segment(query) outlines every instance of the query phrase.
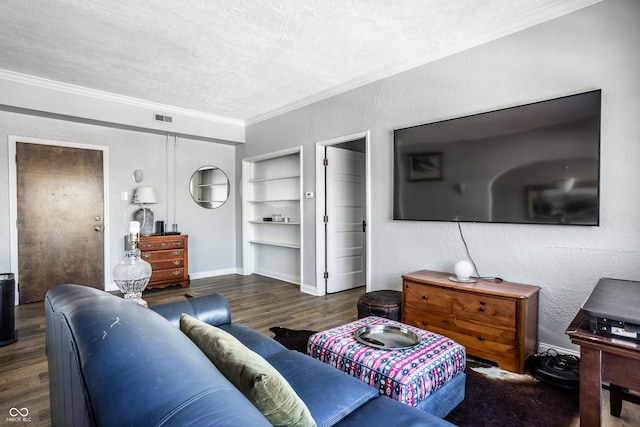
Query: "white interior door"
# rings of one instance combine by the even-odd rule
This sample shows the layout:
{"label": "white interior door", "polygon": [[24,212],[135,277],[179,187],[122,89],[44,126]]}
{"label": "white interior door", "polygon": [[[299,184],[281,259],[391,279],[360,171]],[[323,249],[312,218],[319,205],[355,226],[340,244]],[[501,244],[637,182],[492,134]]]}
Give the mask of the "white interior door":
{"label": "white interior door", "polygon": [[366,215],[365,154],[327,145],[326,150],[327,167],[325,167],[326,189],[326,235],[327,293],[333,293],[366,285],[366,232],[365,221]]}

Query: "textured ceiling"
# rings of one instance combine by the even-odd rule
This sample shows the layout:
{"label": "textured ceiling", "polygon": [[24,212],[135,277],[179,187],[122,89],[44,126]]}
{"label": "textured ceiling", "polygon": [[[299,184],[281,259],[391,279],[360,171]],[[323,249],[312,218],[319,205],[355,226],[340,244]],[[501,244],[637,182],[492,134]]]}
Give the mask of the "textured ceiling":
{"label": "textured ceiling", "polygon": [[449,53],[471,45],[470,41],[505,29],[515,31],[560,11],[564,13],[585,5],[589,0],[228,0],[119,0],[111,1],[79,0],[1,0],[0,5],[0,69],[225,117],[250,121],[320,95],[366,82],[370,78],[428,61],[443,52]]}

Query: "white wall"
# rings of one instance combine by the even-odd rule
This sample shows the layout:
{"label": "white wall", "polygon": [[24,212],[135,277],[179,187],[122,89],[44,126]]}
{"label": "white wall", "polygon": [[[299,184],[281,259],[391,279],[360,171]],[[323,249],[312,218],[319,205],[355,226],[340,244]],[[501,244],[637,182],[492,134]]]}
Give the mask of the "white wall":
{"label": "white wall", "polygon": [[[172,136],[67,120],[57,116],[28,114],[24,109],[17,112],[0,110],[0,271],[11,272],[9,215],[10,209],[8,141],[8,135],[104,146],[109,147],[109,210],[108,215],[110,227],[106,231],[110,240],[109,254],[110,265],[105,273],[109,285],[106,290],[117,289],[110,279],[112,269],[122,258],[124,236],[126,232],[124,214],[127,208],[129,221],[137,207],[119,199],[122,191],[127,191],[130,196],[137,185],[149,185],[155,188],[160,203],[151,206],[157,220],[164,220],[168,223],[178,222],[180,231],[189,235],[189,270],[192,278],[235,272],[235,196],[233,192],[229,201],[219,209],[209,210],[200,207],[193,202],[189,193],[189,181],[193,172],[200,166],[214,165],[223,169],[231,180],[231,185],[235,187],[235,146]],[[145,181],[136,185],[131,176],[135,169],[143,169]]]}
{"label": "white wall", "polygon": [[[242,158],[303,144],[306,154],[303,174],[305,191],[315,191],[315,142],[370,129],[371,133],[372,197],[372,287],[400,289],[401,274],[420,269],[450,271],[457,260],[466,257],[455,223],[400,222],[391,220],[392,162],[392,133],[393,129],[602,88],[601,205],[601,225],[597,227],[572,227],[529,225],[463,224],[465,236],[481,274],[500,276],[506,280],[541,286],[539,337],[543,345],[576,350],[563,332],[601,276],[640,280],[640,188],[640,169],[637,165],[640,154],[640,57],[637,53],[637,42],[640,38],[640,2],[633,0],[609,0],[518,33],[248,127],[245,146],[238,147],[237,165]],[[304,200],[304,256],[305,282],[315,278],[315,200]]]}

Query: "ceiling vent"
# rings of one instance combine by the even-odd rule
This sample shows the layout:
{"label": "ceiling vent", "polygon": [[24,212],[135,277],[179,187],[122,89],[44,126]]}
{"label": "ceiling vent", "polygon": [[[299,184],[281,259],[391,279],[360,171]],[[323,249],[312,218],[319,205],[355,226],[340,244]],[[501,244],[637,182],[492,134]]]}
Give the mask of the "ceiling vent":
{"label": "ceiling vent", "polygon": [[169,123],[172,123],[173,119],[171,116],[164,115],[156,113],[154,115],[155,120]]}

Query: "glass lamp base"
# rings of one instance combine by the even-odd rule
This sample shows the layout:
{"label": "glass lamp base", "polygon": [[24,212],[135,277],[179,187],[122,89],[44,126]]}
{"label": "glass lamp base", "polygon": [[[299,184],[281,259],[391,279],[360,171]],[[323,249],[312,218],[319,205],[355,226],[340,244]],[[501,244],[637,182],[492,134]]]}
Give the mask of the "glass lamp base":
{"label": "glass lamp base", "polygon": [[132,302],[136,302],[139,304],[144,307],[148,307],[148,306],[147,302],[143,299],[142,298],[142,293],[127,293],[129,294],[124,294],[124,299],[134,301]]}
{"label": "glass lamp base", "polygon": [[140,258],[140,250],[136,248],[125,252],[125,257],[114,269],[113,275],[114,281],[126,299],[134,301],[147,308],[147,303],[142,298],[142,293],[146,287],[150,279],[152,272],[151,265],[147,262]]}

